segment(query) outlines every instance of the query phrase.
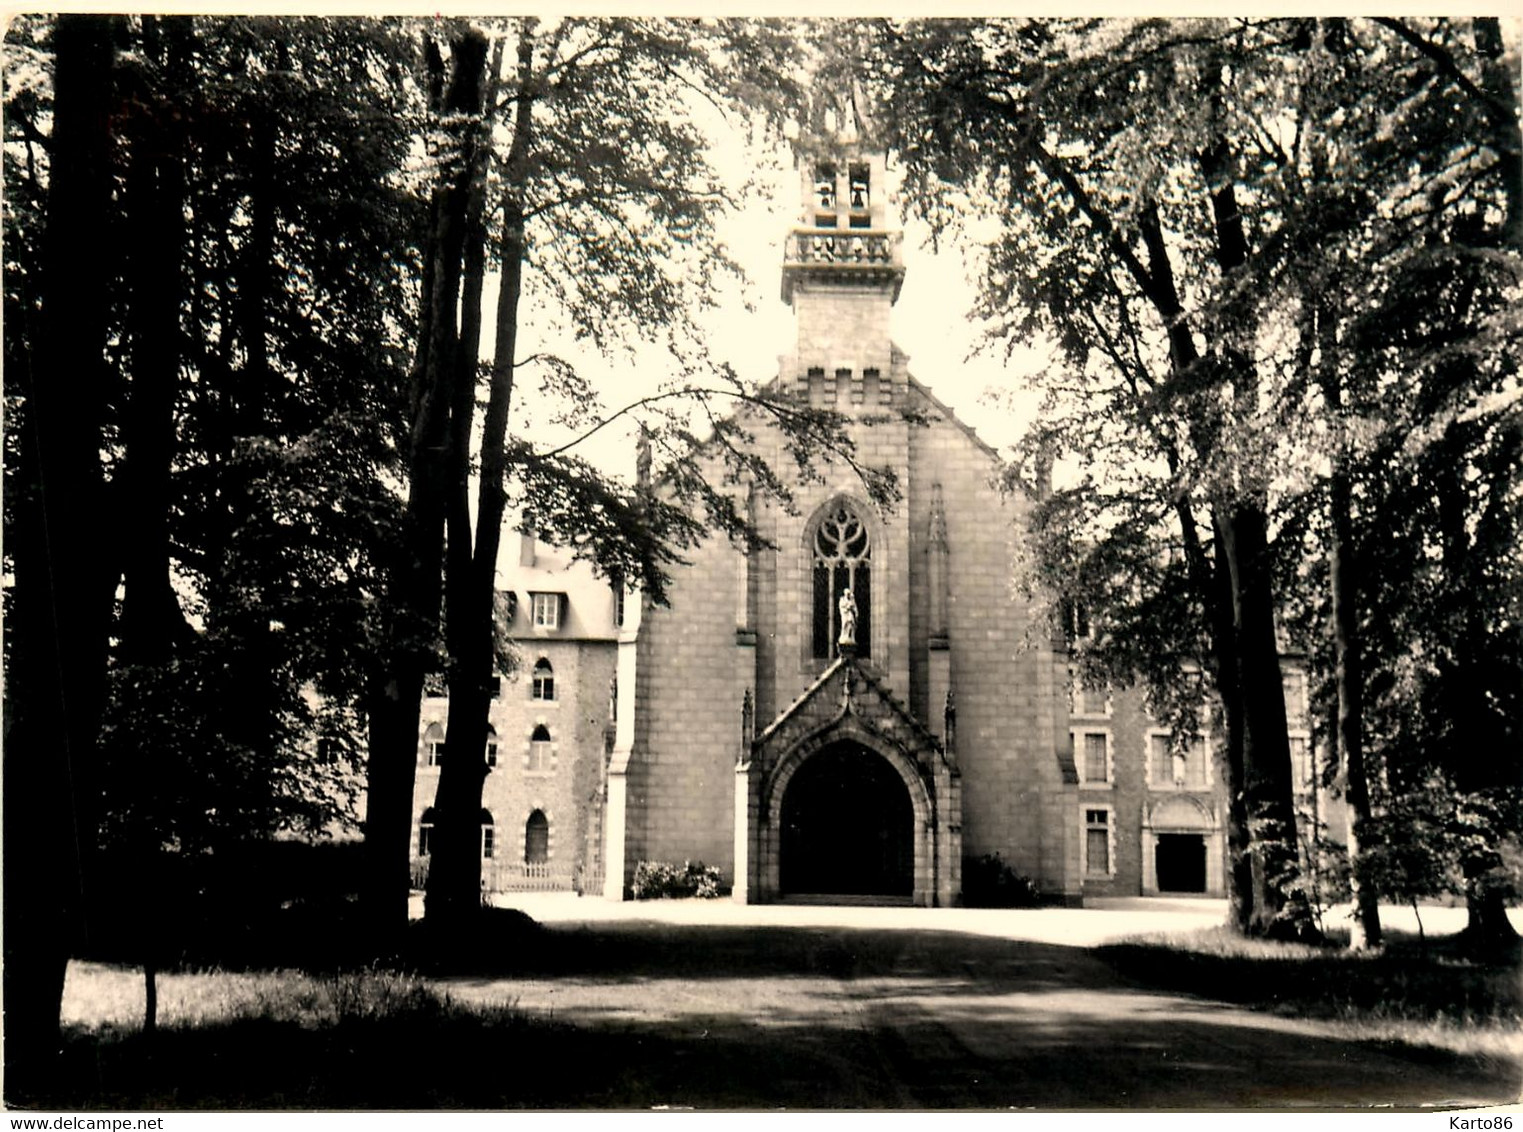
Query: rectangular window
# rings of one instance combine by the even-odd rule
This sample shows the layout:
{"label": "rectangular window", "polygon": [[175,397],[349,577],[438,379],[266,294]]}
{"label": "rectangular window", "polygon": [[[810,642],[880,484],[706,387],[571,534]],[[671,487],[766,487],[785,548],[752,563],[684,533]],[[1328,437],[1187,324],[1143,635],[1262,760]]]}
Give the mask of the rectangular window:
{"label": "rectangular window", "polygon": [[1150,784],[1155,787],[1172,785],[1174,778],[1174,760],[1170,745],[1169,735],[1154,734],[1149,737],[1149,772]]}
{"label": "rectangular window", "polygon": [[1074,697],[1075,714],[1086,716],[1105,716],[1109,714],[1110,706],[1108,689],[1103,686],[1096,686],[1080,683],[1075,690]]}
{"label": "rectangular window", "polygon": [[498,759],[498,747],[496,739],[489,739],[486,748],[486,765],[489,767],[496,767]]}
{"label": "rectangular window", "polygon": [[1190,742],[1184,760],[1182,775],[1187,785],[1197,788],[1204,788],[1208,785],[1210,758],[1208,748],[1204,737],[1198,736]]}
{"label": "rectangular window", "polygon": [[562,595],[557,593],[533,593],[532,598],[532,622],[535,628],[544,629],[557,629],[560,623]]}
{"label": "rectangular window", "polygon": [[484,825],[482,828],[482,857],[485,859],[491,859],[494,855],[494,826]]}
{"label": "rectangular window", "polygon": [[1103,733],[1084,733],[1083,738],[1083,772],[1085,782],[1109,782],[1108,763],[1108,749],[1107,736]]}
{"label": "rectangular window", "polygon": [[530,746],[526,770],[536,773],[546,772],[552,769],[551,743],[547,741],[532,741]]}
{"label": "rectangular window", "polygon": [[1091,876],[1108,876],[1111,872],[1109,811],[1102,809],[1090,809],[1085,811],[1085,872]]}
{"label": "rectangular window", "polygon": [[1290,755],[1293,780],[1293,790],[1299,793],[1309,791],[1312,785],[1312,769],[1308,743],[1304,737],[1291,736],[1289,740]]}
{"label": "rectangular window", "polygon": [[850,206],[853,210],[867,210],[870,205],[870,170],[868,164],[853,164],[849,166],[849,183]]}
{"label": "rectangular window", "polygon": [[1292,671],[1282,674],[1282,684],[1287,716],[1293,723],[1304,718],[1307,710],[1306,695],[1306,678],[1304,672]]}
{"label": "rectangular window", "polygon": [[814,185],[814,191],[817,207],[823,210],[833,210],[836,206],[836,171],[834,166],[825,164],[816,167]]}
{"label": "rectangular window", "polygon": [[445,742],[441,740],[437,741],[431,741],[428,745],[428,754],[427,765],[433,767],[441,766],[445,751]]}

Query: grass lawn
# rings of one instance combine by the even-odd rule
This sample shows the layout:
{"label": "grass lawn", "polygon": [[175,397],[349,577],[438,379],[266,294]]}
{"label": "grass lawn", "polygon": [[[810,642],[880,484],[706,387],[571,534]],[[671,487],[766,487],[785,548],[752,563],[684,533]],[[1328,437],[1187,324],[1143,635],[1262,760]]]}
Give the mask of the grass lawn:
{"label": "grass lawn", "polygon": [[1139,936],[1095,948],[1096,954],[1127,977],[1147,984],[1269,1011],[1278,1015],[1332,1022],[1351,1037],[1437,1047],[1459,1053],[1517,1060],[1523,1053],[1523,987],[1515,955],[1484,964],[1463,955],[1450,936],[1421,941],[1403,932],[1386,931],[1386,945],[1376,952],[1350,953],[1335,935],[1327,947],[1244,939],[1220,927],[1189,932]]}

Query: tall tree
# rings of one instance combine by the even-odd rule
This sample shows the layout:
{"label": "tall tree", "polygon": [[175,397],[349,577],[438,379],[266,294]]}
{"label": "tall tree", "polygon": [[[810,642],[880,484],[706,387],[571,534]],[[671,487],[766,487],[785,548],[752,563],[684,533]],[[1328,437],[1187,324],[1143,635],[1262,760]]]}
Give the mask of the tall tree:
{"label": "tall tree", "polygon": [[[495,575],[503,522],[514,491],[543,533],[576,550],[609,579],[627,579],[661,601],[667,567],[706,529],[749,539],[744,513],[699,467],[703,452],[717,453],[726,475],[751,477],[769,491],[782,488],[776,474],[734,441],[740,427],[730,413],[739,402],[779,423],[796,460],[823,449],[853,458],[835,415],[804,411],[746,388],[703,350],[698,313],[712,304],[716,281],[737,271],[712,233],[714,217],[738,189],[709,163],[710,131],[704,116],[760,114],[775,128],[797,99],[782,62],[799,52],[789,28],[765,22],[727,21],[711,25],[648,19],[509,21],[490,26],[506,65],[489,71],[486,116],[503,144],[461,187],[467,243],[460,253],[466,288],[449,439],[445,595],[450,715],[438,795],[427,904],[430,919],[452,919],[479,905],[481,800],[495,636]],[[679,377],[637,408],[669,458],[670,501],[641,496],[564,451],[537,451],[509,429],[520,352],[521,306],[527,299],[603,353],[616,352],[624,342],[661,340]],[[486,404],[478,435],[474,420],[476,353],[471,280],[483,261],[474,242],[489,239],[500,278]],[[608,414],[571,365],[542,359],[547,380],[569,406],[568,422],[596,430]],[[480,455],[474,531],[468,499],[469,470]],[[706,442],[687,423],[695,410],[714,432]],[[469,223],[486,197],[491,226]]]}
{"label": "tall tree", "polygon": [[[1009,21],[969,28],[934,22],[877,26],[871,74],[882,76],[917,196],[936,201],[963,190],[996,210],[1005,228],[991,248],[981,307],[1002,332],[1046,329],[1066,353],[1071,371],[1102,388],[1112,430],[1148,479],[1133,474],[1124,500],[1146,490],[1153,524],[1167,517],[1176,531],[1125,525],[1113,534],[1177,547],[1190,580],[1206,665],[1224,709],[1234,920],[1253,932],[1303,934],[1311,929],[1306,909],[1292,898],[1295,856],[1288,745],[1275,630],[1266,453],[1255,429],[1268,394],[1254,346],[1262,318],[1253,286],[1270,225],[1253,218],[1260,140],[1255,129],[1266,95],[1254,67],[1261,42],[1225,21]],[[932,220],[949,215],[933,205]]]}
{"label": "tall tree", "polygon": [[95,794],[97,733],[102,711],[112,583],[96,534],[105,503],[101,455],[107,410],[108,275],[102,249],[109,246],[112,85],[116,21],[106,16],[61,16],[52,27],[52,130],[47,139],[46,226],[34,285],[20,316],[34,334],[26,351],[7,350],[8,371],[21,397],[11,420],[19,427],[19,471],[6,544],[15,577],[7,602],[8,637],[4,758],[6,1090],[9,1099],[45,1094],[59,1046],[59,1015],[66,963],[79,937],[98,812]]}
{"label": "tall tree", "polygon": [[[1465,429],[1500,455],[1514,364],[1498,302],[1517,273],[1505,257],[1458,255],[1476,218],[1507,218],[1517,151],[1515,106],[1482,83],[1501,45],[1486,26],[1302,20],[1076,21],[879,25],[877,66],[900,110],[900,142],[923,194],[939,206],[958,192],[998,210],[1007,232],[991,249],[982,307],[1002,336],[1047,331],[1067,362],[1041,378],[1057,410],[1045,432],[1088,458],[1095,473],[1047,505],[1042,536],[1049,581],[1100,602],[1105,629],[1092,659],[1122,679],[1148,669],[1159,692],[1179,626],[1152,621],[1153,649],[1138,614],[1177,608],[1167,595],[1139,593],[1137,579],[1189,580],[1184,599],[1224,708],[1236,922],[1254,931],[1298,931],[1306,920],[1292,866],[1284,728],[1274,643],[1275,619],[1306,577],[1334,578],[1318,600],[1318,637],[1331,625],[1338,692],[1344,783],[1363,818],[1365,692],[1396,664],[1395,640],[1366,641],[1367,625],[1414,627],[1415,600],[1398,615],[1379,590],[1403,577],[1470,578],[1491,634],[1450,631],[1441,653],[1482,658],[1494,676],[1436,674],[1435,688],[1486,688],[1487,708],[1450,706],[1438,719],[1507,719],[1503,638],[1513,621],[1500,579],[1516,576],[1489,550],[1479,555],[1480,514],[1509,515],[1515,490],[1478,465]],[[1388,555],[1373,553],[1393,519],[1411,520],[1414,553],[1402,570],[1372,586]],[[1446,439],[1451,520],[1434,514],[1446,478],[1415,469],[1435,432]],[[1410,481],[1425,502],[1394,503],[1391,490]],[[1135,564],[1171,554],[1180,566],[1127,572]],[[1318,499],[1328,518],[1308,525],[1304,500]],[[1366,931],[1377,931],[1368,892],[1361,899]],[[1393,31],[1423,63],[1394,49]],[[1329,478],[1297,471],[1328,462]],[[1468,766],[1454,742],[1450,767]],[[1489,583],[1478,591],[1473,555]]]}
{"label": "tall tree", "polygon": [[[78,531],[52,545],[79,558],[47,576],[68,589],[70,633],[93,615],[100,668],[93,680],[78,658],[60,673],[68,683],[73,752],[73,787],[87,801],[75,821],[48,826],[83,858],[106,838],[109,862],[142,880],[171,846],[182,858],[283,829],[322,830],[352,810],[357,698],[374,618],[376,561],[394,523],[392,445],[400,416],[399,347],[409,316],[412,214],[405,180],[407,76],[398,28],[374,22],[142,18],[113,21],[80,81],[81,20],[39,21],[6,47],[36,81],[8,86],[6,358],[10,374],[44,375],[71,366],[65,418],[51,376],[10,384],[7,416],[72,443],[69,479],[44,492],[59,468],[7,448],[7,549],[17,582],[7,601],[7,716],[38,737],[64,732],[46,691],[37,688],[31,639],[64,641],[31,629],[24,611],[48,609],[34,580],[30,509],[11,488],[35,482],[40,511],[49,499],[78,512]],[[81,869],[49,849],[46,875],[28,874],[66,901]],[[34,796],[8,831],[44,812]],[[92,119],[80,116],[81,92],[94,89]],[[15,773],[19,802],[32,765]]]}

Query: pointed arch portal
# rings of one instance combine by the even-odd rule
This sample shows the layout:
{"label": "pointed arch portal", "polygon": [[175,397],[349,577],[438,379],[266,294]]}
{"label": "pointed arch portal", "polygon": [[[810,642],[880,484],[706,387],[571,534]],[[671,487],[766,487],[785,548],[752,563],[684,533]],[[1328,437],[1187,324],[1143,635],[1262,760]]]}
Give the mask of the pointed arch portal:
{"label": "pointed arch portal", "polygon": [[899,772],[881,755],[861,744],[842,740],[805,759],[788,782],[782,799],[779,862],[781,895],[830,895],[910,897],[914,891],[915,815],[911,797]]}

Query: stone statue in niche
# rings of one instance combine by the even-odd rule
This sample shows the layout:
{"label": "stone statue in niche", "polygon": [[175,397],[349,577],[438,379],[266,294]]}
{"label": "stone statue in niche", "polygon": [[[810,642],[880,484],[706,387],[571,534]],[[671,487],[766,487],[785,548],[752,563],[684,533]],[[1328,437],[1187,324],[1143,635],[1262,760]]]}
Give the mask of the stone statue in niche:
{"label": "stone statue in niche", "polygon": [[854,647],[856,643],[857,607],[853,590],[849,588],[844,590],[839,600],[840,633],[838,641],[839,646],[849,646]]}

